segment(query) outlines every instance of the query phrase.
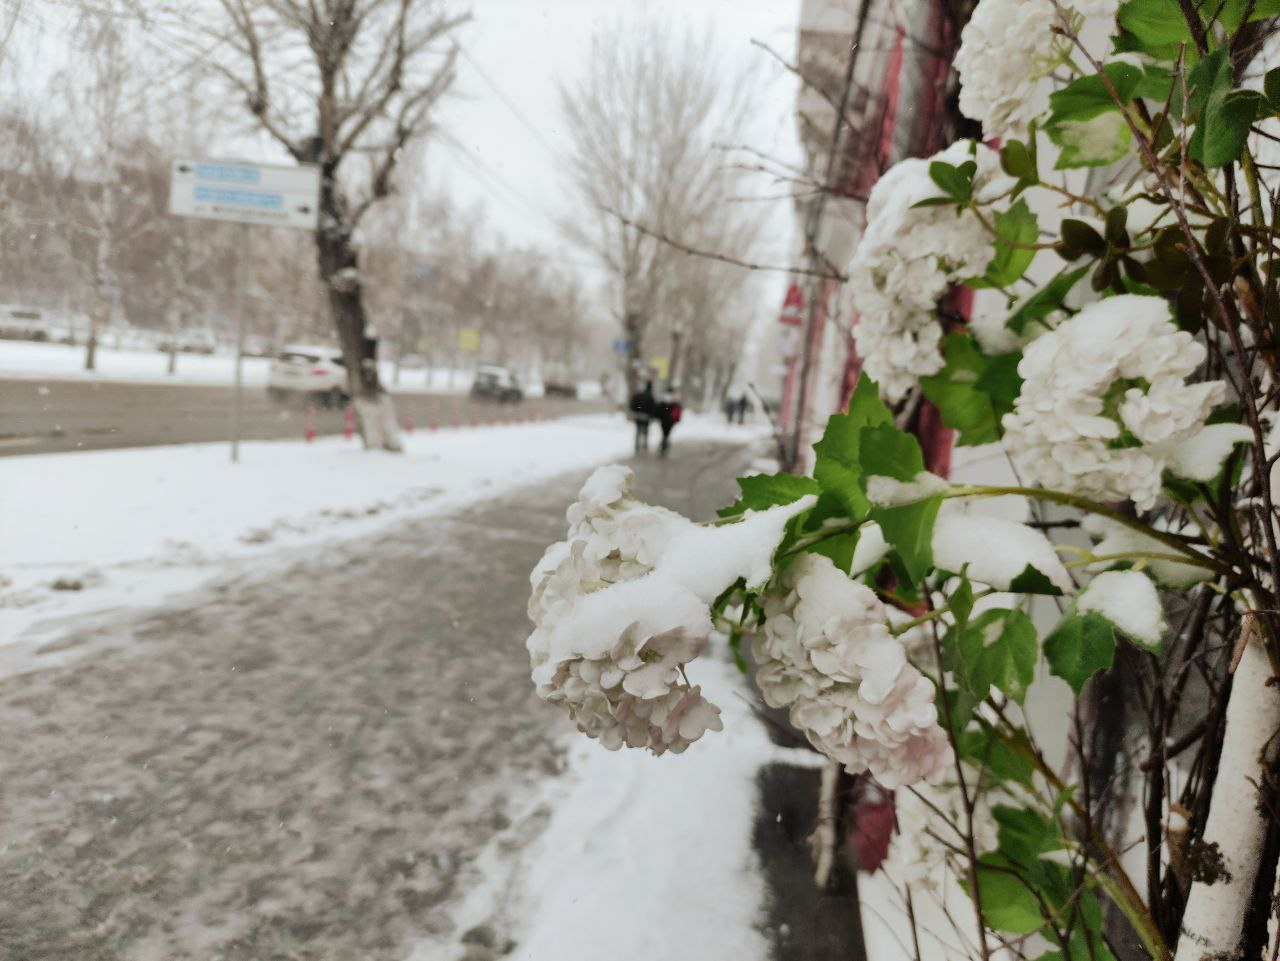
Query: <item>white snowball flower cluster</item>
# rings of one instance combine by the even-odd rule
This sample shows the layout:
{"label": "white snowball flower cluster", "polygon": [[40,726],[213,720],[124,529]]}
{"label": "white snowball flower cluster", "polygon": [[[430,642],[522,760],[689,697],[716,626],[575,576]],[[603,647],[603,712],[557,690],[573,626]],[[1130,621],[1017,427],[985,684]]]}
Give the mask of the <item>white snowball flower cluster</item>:
{"label": "white snowball flower cluster", "polygon": [[[1061,20],[1051,0],[980,0],[963,31],[955,62],[961,85],[959,105],[963,115],[982,122],[986,139],[1024,135],[1030,121],[1047,110],[1049,92],[1036,82],[1047,75],[1069,47],[1068,41],[1054,34],[1052,27]],[[1060,6],[1067,11],[1073,10],[1086,17],[1114,19],[1120,0],[1062,0]]]}
{"label": "white snowball flower cluster", "polygon": [[753,642],[753,654],[758,664],[757,681],[768,705],[789,708],[792,723],[803,731],[814,746],[855,773],[870,771],[880,784],[891,789],[941,777],[949,767],[952,751],[939,724],[932,683],[907,661],[901,643],[888,632],[884,606],[870,589],[844,575],[824,556],[803,553],[781,576],[778,589],[761,597],[766,620]]}
{"label": "white snowball flower cluster", "polygon": [[989,201],[1005,192],[1013,182],[1001,172],[997,153],[984,146],[961,140],[929,159],[913,158],[897,163],[875,184],[868,199],[866,228],[849,268],[851,296],[859,317],[852,334],[868,375],[877,381],[885,398],[896,401],[907,393],[919,377],[936,373],[944,366],[939,347],[943,332],[936,315],[938,301],[955,282],[983,274],[994,255],[994,242],[977,217],[967,211],[958,217],[953,206],[916,208],[912,205],[941,193],[929,175],[929,164],[936,159],[958,166],[971,159],[977,163],[973,192],[978,201]]}
{"label": "white snowball flower cluster", "polygon": [[529,614],[536,627],[527,642],[537,694],[565,711],[583,732],[613,751],[624,746],[646,748],[655,754],[680,753],[709,730],[721,731],[720,709],[706,699],[699,687],[689,683],[684,668],[704,650],[712,630],[708,603],[740,577],[757,584],[768,576],[770,560],[788,518],[812,505],[811,497],[716,528],[702,528],[674,512],[640,502],[630,495],[631,470],[613,465],[595,471],[568,512],[568,539],[550,547],[531,575]]}
{"label": "white snowball flower cluster", "polygon": [[1150,508],[1160,493],[1162,471],[1179,466],[1178,449],[1203,431],[1206,416],[1225,397],[1225,386],[1220,380],[1189,384],[1185,381],[1206,358],[1205,348],[1171,322],[1167,303],[1158,297],[1121,295],[1092,304],[1028,346],[1017,370],[1025,382],[1012,412],[1004,417],[1004,445],[1022,477],[1044,487],[1106,501],[1130,498],[1142,509]]}

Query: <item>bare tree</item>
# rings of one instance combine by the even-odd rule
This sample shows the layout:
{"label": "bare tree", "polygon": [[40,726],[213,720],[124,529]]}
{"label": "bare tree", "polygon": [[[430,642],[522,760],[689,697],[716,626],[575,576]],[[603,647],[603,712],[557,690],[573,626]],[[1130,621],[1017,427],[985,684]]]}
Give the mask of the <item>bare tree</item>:
{"label": "bare tree", "polygon": [[120,303],[122,289],[112,264],[117,250],[127,239],[121,232],[137,229],[143,219],[136,216],[135,203],[121,177],[126,145],[136,136],[129,109],[132,91],[143,84],[130,44],[129,23],[111,1],[104,10],[86,9],[78,13],[73,35],[80,39],[84,56],[59,76],[57,86],[69,125],[77,136],[63,145],[68,162],[69,189],[59,195],[70,206],[63,212],[72,231],[65,236],[73,251],[73,259],[86,273],[84,286],[89,316],[84,367],[94,371],[99,340]]}
{"label": "bare tree", "polygon": [[725,202],[738,175],[723,164],[714,144],[736,140],[748,105],[744,83],[726,83],[722,66],[707,54],[707,39],[687,32],[678,37],[653,21],[640,24],[617,23],[593,37],[587,75],[577,86],[560,90],[568,125],[571,172],[576,190],[592,213],[590,220],[566,227],[571,237],[598,257],[612,279],[621,326],[628,345],[628,381],[634,387],[650,328],[661,307],[672,261],[685,256],[661,238],[683,239]]}
{"label": "bare tree", "polygon": [[393,406],[380,381],[376,364],[377,336],[366,315],[356,231],[371,207],[393,191],[393,176],[407,146],[430,129],[433,110],[454,79],[457,50],[448,38],[466,18],[449,14],[437,0],[217,0],[222,18],[205,26],[205,33],[223,40],[222,51],[207,61],[237,93],[258,126],[299,162],[318,164],[321,173],[320,220],[315,236],[318,267],[348,369],[350,387],[366,447],[402,449]]}

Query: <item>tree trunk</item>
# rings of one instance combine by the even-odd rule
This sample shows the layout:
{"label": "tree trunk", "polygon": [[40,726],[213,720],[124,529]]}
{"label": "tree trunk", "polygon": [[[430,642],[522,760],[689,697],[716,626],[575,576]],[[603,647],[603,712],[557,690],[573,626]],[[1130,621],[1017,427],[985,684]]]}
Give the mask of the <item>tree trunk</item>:
{"label": "tree trunk", "polygon": [[647,377],[642,358],[642,338],[644,330],[644,320],[638,312],[628,311],[623,318],[623,330],[627,343],[627,365],[625,373],[628,397],[635,393]]}
{"label": "tree trunk", "polygon": [[398,452],[404,450],[392,400],[381,387],[377,366],[377,336],[367,322],[362,295],[362,281],[358,267],[358,256],[346,218],[346,201],[336,184],[332,165],[325,165],[322,171],[320,206],[320,226],[316,235],[319,272],[325,288],[347,369],[349,389],[365,449],[378,448]]}
{"label": "tree trunk", "polygon": [[[1273,751],[1273,743],[1280,726],[1280,688],[1270,685],[1273,669],[1261,640],[1248,639],[1235,674],[1227,707],[1222,752],[1203,840],[1202,870],[1190,889],[1175,961],[1222,961],[1239,958],[1243,931],[1264,849],[1270,816],[1267,754]],[[1248,631],[1251,623],[1246,616],[1244,631]]]}

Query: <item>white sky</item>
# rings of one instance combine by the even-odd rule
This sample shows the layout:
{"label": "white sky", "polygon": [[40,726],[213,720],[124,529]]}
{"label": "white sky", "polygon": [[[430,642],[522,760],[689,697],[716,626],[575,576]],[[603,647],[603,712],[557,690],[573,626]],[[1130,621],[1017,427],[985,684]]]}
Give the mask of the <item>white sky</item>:
{"label": "white sky", "polygon": [[[587,254],[567,247],[555,224],[558,217],[572,216],[576,205],[555,150],[562,141],[558,82],[572,82],[584,73],[592,34],[597,27],[644,11],[700,31],[709,25],[711,39],[727,72],[745,64],[760,81],[761,99],[745,139],[753,147],[791,163],[799,154],[794,118],[795,86],[791,75],[749,42],[756,38],[793,60],[799,0],[474,0],[469,6],[474,17],[461,34],[463,52],[456,89],[439,116],[446,136],[427,150],[431,181],[466,203],[483,201],[489,225],[512,242],[560,251],[572,265],[591,270]],[[758,255],[772,263],[786,264],[790,245],[790,203],[784,200],[765,204],[770,213],[769,227]],[[759,194],[781,194],[784,189],[764,183],[756,187]]]}

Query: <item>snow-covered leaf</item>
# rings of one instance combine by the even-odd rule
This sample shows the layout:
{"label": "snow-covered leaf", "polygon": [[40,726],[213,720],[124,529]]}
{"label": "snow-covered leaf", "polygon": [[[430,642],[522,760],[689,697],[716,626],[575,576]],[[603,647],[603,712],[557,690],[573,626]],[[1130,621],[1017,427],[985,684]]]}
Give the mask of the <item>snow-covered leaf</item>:
{"label": "snow-covered leaf", "polygon": [[717,511],[720,517],[734,516],[748,510],[761,510],[777,505],[791,503],[806,495],[820,493],[820,486],[812,478],[785,473],[779,473],[774,475],[758,474],[738,478],[737,482],[742,495],[732,504]]}
{"label": "snow-covered leaf", "polygon": [[1158,650],[1167,629],[1158,591],[1150,578],[1141,572],[1130,570],[1118,570],[1099,573],[1076,598],[1077,611],[1093,613],[1100,616],[1135,643],[1152,650]]}
{"label": "snow-covered leaf", "polygon": [[1220,471],[1223,463],[1230,454],[1235,445],[1251,441],[1254,435],[1247,425],[1224,423],[1208,425],[1190,438],[1178,444],[1170,446],[1168,452],[1168,469],[1177,476],[1204,483],[1212,481]]}
{"label": "snow-covered leaf", "polygon": [[1024,524],[970,510],[949,501],[939,514],[933,532],[933,560],[939,569],[955,572],[965,568],[970,579],[1001,590],[1047,593],[1046,584],[1061,593],[1074,590],[1071,580],[1053,547],[1044,534]]}

